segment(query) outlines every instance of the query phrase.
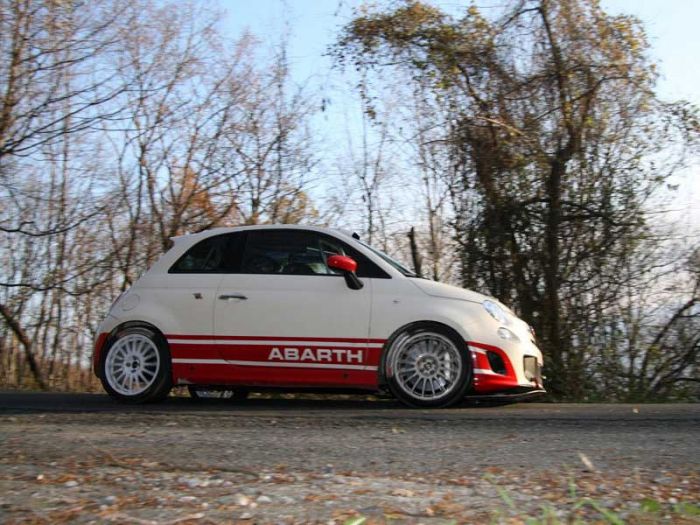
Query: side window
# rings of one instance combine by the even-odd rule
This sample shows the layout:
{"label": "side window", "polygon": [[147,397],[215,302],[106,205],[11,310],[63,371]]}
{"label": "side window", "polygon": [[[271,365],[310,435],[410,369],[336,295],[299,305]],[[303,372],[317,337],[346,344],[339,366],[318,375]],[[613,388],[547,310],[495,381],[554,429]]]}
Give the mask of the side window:
{"label": "side window", "polygon": [[239,264],[243,234],[237,231],[236,233],[215,236],[205,239],[196,244],[183,254],[170,269],[168,273],[222,273],[235,272]]}
{"label": "side window", "polygon": [[248,234],[240,269],[240,273],[257,274],[318,275],[336,275],[339,273],[329,268],[326,263],[329,256],[336,254],[351,256],[358,264],[357,277],[374,278],[391,278],[387,273],[354,248],[339,240],[325,234],[299,230],[252,230]]}
{"label": "side window", "polygon": [[248,233],[241,269],[241,273],[260,274],[319,275],[326,275],[330,273],[326,266],[318,236],[311,232],[291,230],[255,230]]}

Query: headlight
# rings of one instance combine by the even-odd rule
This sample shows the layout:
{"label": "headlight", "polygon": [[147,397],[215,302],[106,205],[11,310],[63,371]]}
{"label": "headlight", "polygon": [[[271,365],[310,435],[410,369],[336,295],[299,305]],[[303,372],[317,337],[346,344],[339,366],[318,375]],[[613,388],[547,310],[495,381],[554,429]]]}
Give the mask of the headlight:
{"label": "headlight", "polygon": [[510,324],[510,320],[505,310],[496,303],[490,300],[486,300],[481,304],[487,312],[496,320],[500,323],[506,325]]}

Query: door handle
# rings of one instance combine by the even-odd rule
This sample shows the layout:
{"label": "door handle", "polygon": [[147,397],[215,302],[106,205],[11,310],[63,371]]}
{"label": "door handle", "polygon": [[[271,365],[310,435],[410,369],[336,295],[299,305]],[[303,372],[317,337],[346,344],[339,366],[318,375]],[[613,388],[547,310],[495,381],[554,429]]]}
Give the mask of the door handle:
{"label": "door handle", "polygon": [[224,295],[219,295],[218,298],[220,300],[231,300],[235,299],[242,300],[247,300],[247,296],[246,296],[242,294],[222,294]]}

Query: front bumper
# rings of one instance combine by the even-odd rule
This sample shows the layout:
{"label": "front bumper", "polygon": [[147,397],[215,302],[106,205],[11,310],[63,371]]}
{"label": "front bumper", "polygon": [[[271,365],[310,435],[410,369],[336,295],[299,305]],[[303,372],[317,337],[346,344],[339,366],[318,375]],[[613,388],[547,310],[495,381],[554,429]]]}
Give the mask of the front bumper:
{"label": "front bumper", "polygon": [[519,396],[546,393],[543,384],[541,354],[533,345],[533,351],[528,351],[529,347],[521,348],[512,348],[507,351],[497,346],[474,342],[467,342],[473,358],[473,387],[470,395],[497,395]]}

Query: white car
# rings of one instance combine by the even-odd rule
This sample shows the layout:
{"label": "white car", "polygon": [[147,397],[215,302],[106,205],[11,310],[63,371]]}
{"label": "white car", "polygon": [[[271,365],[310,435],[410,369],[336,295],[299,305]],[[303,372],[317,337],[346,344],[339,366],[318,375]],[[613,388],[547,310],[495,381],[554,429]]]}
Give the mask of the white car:
{"label": "white car", "polygon": [[187,385],[193,395],[217,391],[243,397],[250,389],[388,391],[408,405],[420,407],[445,407],[468,396],[518,396],[542,393],[542,356],[529,326],[496,300],[468,290],[420,278],[388,256],[348,234],[325,228],[275,225],[215,229],[174,239],[174,245],[127,291],[117,299],[97,331],[92,364],[106,391],[117,400],[138,403],[163,399],[173,386]]}

